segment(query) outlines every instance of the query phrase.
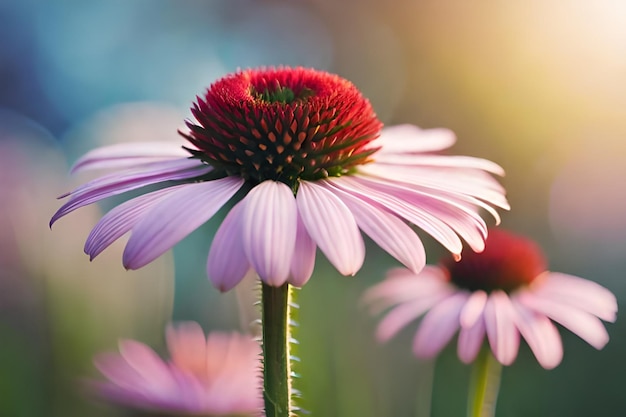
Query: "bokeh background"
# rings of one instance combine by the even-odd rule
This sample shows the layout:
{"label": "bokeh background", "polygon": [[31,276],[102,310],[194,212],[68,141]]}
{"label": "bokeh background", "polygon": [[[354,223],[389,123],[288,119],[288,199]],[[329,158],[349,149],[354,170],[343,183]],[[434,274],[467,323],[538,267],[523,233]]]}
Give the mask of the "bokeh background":
{"label": "bokeh background", "polygon": [[[82,243],[102,212],[121,200],[81,209],[48,230],[47,221],[60,204],[55,197],[88,177],[69,178],[68,168],[78,155],[98,145],[123,141],[178,140],[176,129],[189,114],[190,103],[215,79],[239,68],[278,65],[301,65],[335,72],[353,81],[368,96],[385,124],[412,123],[424,127],[449,127],[459,135],[452,152],[494,159],[508,171],[504,182],[513,210],[504,215],[503,226],[535,238],[547,252],[551,269],[593,279],[615,292],[621,305],[626,296],[626,1],[549,0],[468,2],[460,0],[99,0],[3,0],[0,6],[0,417],[132,416],[130,412],[97,401],[82,388],[82,379],[98,377],[90,360],[96,352],[115,349],[118,338],[136,338],[163,352],[163,328],[169,320],[197,320],[207,329],[247,329],[253,310],[238,308],[238,293],[219,294],[205,279],[204,261],[218,218],[192,234],[170,253],[140,271],[125,271],[121,265],[122,241],[90,263],[82,251]],[[359,303],[360,294],[396,262],[370,244],[366,265],[355,278],[341,277],[319,256],[315,275],[300,293],[300,388],[304,393],[303,406],[316,417],[463,416],[469,368],[458,361],[451,347],[434,363],[419,362],[409,353],[414,327],[382,347],[372,338],[376,322]],[[619,314],[617,323],[608,327],[612,340],[601,353],[563,330],[564,363],[553,371],[542,370],[524,344],[515,365],[505,369],[497,416],[626,416],[626,321]],[[436,262],[443,250],[425,235],[430,262]]]}

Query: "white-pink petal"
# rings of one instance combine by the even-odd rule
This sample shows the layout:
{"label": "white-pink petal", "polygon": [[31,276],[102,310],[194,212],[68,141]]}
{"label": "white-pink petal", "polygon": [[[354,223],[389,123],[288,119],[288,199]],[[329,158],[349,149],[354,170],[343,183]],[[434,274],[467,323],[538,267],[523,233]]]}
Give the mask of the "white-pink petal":
{"label": "white-pink petal", "polygon": [[309,235],[299,213],[298,214],[298,218],[295,244],[293,257],[291,265],[289,283],[297,287],[302,287],[309,279],[313,273],[316,254],[316,247],[315,243]]}
{"label": "white-pink petal", "polygon": [[547,272],[546,276],[538,278],[532,285],[534,294],[540,297],[554,300],[575,307],[609,322],[615,322],[618,308],[616,297],[612,292],[593,281],[562,273],[552,272]]}
{"label": "white-pink petal", "polygon": [[469,328],[475,325],[476,321],[482,318],[483,313],[488,297],[487,293],[482,290],[477,290],[472,292],[460,315],[460,324],[462,328]]}
{"label": "white-pink petal", "polygon": [[485,326],[483,317],[481,314],[473,323],[471,326],[465,327],[461,327],[458,338],[457,351],[460,360],[464,363],[468,364],[473,362],[476,358],[483,344],[485,336]]}
{"label": "white-pink petal", "polygon": [[171,142],[143,142],[141,143],[124,143],[111,145],[98,148],[90,151],[77,160],[71,169],[72,173],[91,169],[110,168],[133,167],[141,164],[190,156],[189,152],[184,149],[180,144]]}
{"label": "white-pink petal", "polygon": [[216,288],[223,292],[230,290],[242,280],[251,267],[243,248],[243,233],[242,228],[243,206],[243,200],[233,207],[222,222],[215,235],[209,251],[207,262],[207,274],[210,280]]}
{"label": "white-pink petal", "polygon": [[520,339],[518,330],[516,326],[516,313],[509,297],[504,291],[500,290],[491,291],[484,310],[484,316],[486,331],[491,349],[498,361],[504,365],[508,365],[512,364],[516,357],[518,352]]}
{"label": "white-pink petal", "polygon": [[381,150],[375,155],[382,154],[396,154],[415,153],[439,151],[451,147],[456,141],[456,136],[451,130],[443,128],[423,129],[413,125],[407,124],[384,127],[379,137],[373,144],[375,146],[382,146]]}
{"label": "white-pink petal", "polygon": [[301,181],[296,197],[297,206],[303,222],[309,234],[329,260],[342,275],[354,275],[359,270],[363,263],[365,255],[365,246],[354,217],[348,208],[339,198],[322,186],[312,182]]}
{"label": "white-pink petal", "polygon": [[609,340],[609,336],[601,321],[596,317],[578,308],[551,300],[538,297],[528,291],[518,293],[517,298],[521,304],[530,309],[547,316],[551,319],[559,323],[597,349],[602,349]]}
{"label": "white-pink petal", "polygon": [[289,275],[296,241],[297,217],[297,209],[295,199],[290,188],[282,182],[267,180],[254,187],[245,198],[242,216],[243,226],[242,225],[244,250],[250,263],[263,281],[272,286],[279,286],[285,283]]}
{"label": "white-pink petal", "polygon": [[416,356],[422,358],[431,358],[437,355],[446,345],[452,338],[459,328],[459,315],[469,296],[468,292],[460,291],[435,305],[424,317],[415,336],[413,343],[413,351]]}
{"label": "white-pink petal", "polygon": [[415,273],[420,273],[426,262],[426,254],[422,243],[418,236],[406,223],[396,216],[383,209],[373,201],[355,197],[348,193],[333,187],[328,188],[343,201],[353,214],[359,228],[384,250],[390,254]]}
{"label": "white-pink petal", "polygon": [[140,196],[130,200],[117,206],[104,215],[92,230],[89,235],[85,243],[84,252],[89,255],[92,260],[115,241],[132,229],[147,211],[151,209],[154,205],[166,196],[184,185],[170,187]]}
{"label": "white-pink petal", "polygon": [[226,177],[217,180],[188,184],[180,188],[159,202],[153,209],[149,211],[133,229],[123,255],[123,265],[129,269],[137,269],[152,261],[165,252],[213,216],[243,185],[243,178]]}
{"label": "white-pink petal", "polygon": [[552,369],[558,365],[561,361],[563,356],[563,348],[561,338],[557,328],[548,317],[542,314],[531,310],[519,303],[514,297],[512,301],[517,313],[517,319],[516,324],[522,336],[526,341],[541,366],[546,369]]}

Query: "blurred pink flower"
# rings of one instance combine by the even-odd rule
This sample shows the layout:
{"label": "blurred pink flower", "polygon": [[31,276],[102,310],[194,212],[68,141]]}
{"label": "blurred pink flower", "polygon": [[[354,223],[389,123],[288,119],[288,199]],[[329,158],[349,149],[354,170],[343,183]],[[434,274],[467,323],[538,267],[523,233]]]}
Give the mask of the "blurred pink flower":
{"label": "blurred pink flower", "polygon": [[119,342],[120,353],[107,353],[96,356],[95,365],[109,381],[103,382],[93,382],[98,393],[110,401],[132,407],[169,413],[202,416],[262,416],[261,368],[260,361],[261,350],[259,344],[250,337],[241,334],[212,332],[206,338],[200,326],[194,322],[186,322],[167,328],[166,338],[170,357],[167,361],[162,359],[149,347],[137,341],[127,340]]}
{"label": "blurred pink flower", "polygon": [[110,196],[156,184],[162,188],[125,202],[107,213],[90,233],[84,251],[93,258],[128,231],[132,232],[122,257],[126,269],[141,268],[168,250],[209,219],[241,190],[246,194],[229,212],[216,234],[208,256],[207,273],[215,286],[224,292],[236,286],[251,268],[270,286],[281,286],[286,282],[302,287],[312,274],[317,246],[342,275],[354,275],[362,265],[366,251],[359,228],[381,247],[416,273],[426,264],[423,244],[407,222],[422,228],[458,256],[464,239],[475,250],[482,251],[488,227],[477,212],[481,207],[500,220],[494,207],[509,209],[502,186],[489,174],[503,175],[501,167],[484,159],[433,154],[454,144],[455,136],[446,129],[423,130],[407,125],[383,129],[370,104],[351,83],[335,75],[308,69],[283,68],[241,71],[215,82],[191,110],[197,121],[187,121],[188,131],[180,133],[189,141],[185,147],[173,144],[120,144],[94,150],[79,160],[73,169],[116,168],[123,170],[88,182],[63,196],[70,198],[54,215],[51,224],[74,210]]}
{"label": "blurred pink flower", "polygon": [[497,360],[504,365],[509,365],[516,359],[521,336],[525,339],[541,366],[547,369],[555,368],[562,360],[563,350],[560,335],[552,320],[564,326],[597,349],[603,348],[610,338],[600,319],[610,322],[615,322],[617,310],[616,298],[610,291],[594,282],[566,274],[546,271],[544,258],[538,247],[530,240],[498,229],[490,230],[483,253],[467,253],[458,263],[448,258],[439,266],[426,266],[419,275],[402,268],[392,270],[385,281],[369,289],[364,296],[364,301],[379,311],[393,306],[377,327],[377,339],[386,341],[411,322],[424,314],[413,341],[413,351],[417,357],[428,358],[436,356],[459,330],[458,343],[458,356],[465,364],[474,361],[486,335],[491,349]]}

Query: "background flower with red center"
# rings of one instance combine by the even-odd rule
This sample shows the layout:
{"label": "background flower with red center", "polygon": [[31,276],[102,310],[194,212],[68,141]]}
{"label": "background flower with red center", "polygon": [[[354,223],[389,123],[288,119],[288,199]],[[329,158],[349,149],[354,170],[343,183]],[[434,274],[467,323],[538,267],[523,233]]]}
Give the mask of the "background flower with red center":
{"label": "background flower with red center", "polygon": [[120,353],[108,353],[99,355],[95,360],[96,366],[109,381],[89,381],[98,394],[110,401],[128,406],[174,415],[215,416],[261,416],[262,400],[259,358],[261,350],[257,342],[248,336],[236,333],[212,332],[205,336],[200,326],[194,322],[184,322],[167,328],[167,344],[170,355],[169,360],[163,360],[149,347],[137,341],[125,340],[120,342]]}
{"label": "background flower with red center", "polygon": [[438,266],[428,266],[419,274],[400,268],[392,270],[385,281],[369,289],[364,298],[374,311],[391,307],[389,312],[378,325],[377,338],[382,341],[388,340],[409,324],[423,315],[413,342],[413,352],[420,358],[434,358],[451,340],[458,330],[458,356],[466,364],[474,361],[486,337],[495,358],[503,365],[511,365],[517,356],[521,336],[525,339],[541,366],[547,369],[555,368],[563,358],[562,342],[554,320],[599,350],[610,340],[601,320],[612,322],[616,319],[617,305],[615,296],[607,289],[589,280],[561,273],[546,271],[543,255],[532,241],[499,229],[491,230],[483,253],[466,253],[459,263],[447,258]]}
{"label": "background flower with red center", "polygon": [[241,190],[245,196],[231,209],[216,234],[207,261],[207,273],[216,287],[225,292],[235,286],[252,267],[268,285],[279,286],[287,282],[302,287],[312,274],[317,246],[342,275],[353,275],[360,269],[366,252],[360,230],[415,273],[425,265],[424,247],[409,224],[423,228],[458,258],[464,239],[473,250],[482,251],[488,227],[478,213],[483,208],[499,220],[495,207],[509,209],[503,189],[490,174],[503,175],[500,166],[479,158],[436,155],[454,143],[454,135],[446,129],[422,130],[409,124],[383,129],[369,103],[350,82],[335,75],[299,67],[240,71],[215,82],[191,109],[197,121],[187,121],[188,131],[180,132],[189,142],[184,148],[161,144],[116,145],[91,151],[77,162],[74,169],[114,168],[120,171],[97,178],[64,195],[70,199],[54,214],[51,223],[78,208],[121,193],[156,185],[160,189],[143,194],[118,206],[104,216],[87,239],[85,251],[92,258],[130,230],[131,234],[122,259],[126,268],[139,269],[165,252],[209,219]]}

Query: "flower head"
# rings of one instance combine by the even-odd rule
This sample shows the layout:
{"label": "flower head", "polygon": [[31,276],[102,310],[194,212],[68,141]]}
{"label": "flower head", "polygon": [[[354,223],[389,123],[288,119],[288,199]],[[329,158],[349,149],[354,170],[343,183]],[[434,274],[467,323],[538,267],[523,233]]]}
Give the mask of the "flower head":
{"label": "flower head", "polygon": [[481,253],[468,253],[458,262],[446,258],[439,266],[426,266],[419,275],[401,268],[392,270],[385,281],[369,289],[364,299],[374,307],[383,308],[393,307],[380,323],[377,330],[378,340],[386,341],[411,322],[425,314],[414,337],[413,350],[417,357],[428,358],[436,356],[458,331],[458,356],[465,364],[474,361],[486,336],[493,354],[501,364],[510,365],[517,356],[521,335],[527,342],[541,366],[547,369],[555,368],[561,361],[563,353],[560,335],[553,321],[559,323],[598,349],[602,349],[610,337],[600,320],[612,322],[616,319],[617,305],[615,296],[607,289],[589,280],[561,273],[546,271],[544,257],[534,242],[499,229],[490,230],[485,250]]}
{"label": "flower head", "polygon": [[349,81],[325,72],[297,67],[240,71],[215,82],[191,109],[196,121],[187,121],[188,131],[180,132],[188,141],[184,147],[167,144],[138,144],[116,145],[93,150],[77,162],[73,169],[112,168],[120,170],[92,181],[62,196],[70,199],[54,214],[51,223],[80,207],[120,193],[155,185],[160,188],[127,201],[107,213],[88,236],[84,251],[92,258],[130,230],[131,234],[122,258],[126,268],[137,269],[157,258],[214,215],[239,191],[243,196],[228,213],[213,239],[207,262],[207,272],[214,285],[224,292],[235,286],[251,268],[269,285],[279,286],[287,282],[302,287],[312,274],[318,247],[341,274],[353,275],[362,267],[365,249],[360,230],[411,270],[418,272],[425,264],[424,248],[410,224],[424,229],[458,257],[464,240],[475,250],[482,251],[488,227],[477,212],[482,208],[499,220],[495,207],[508,208],[503,189],[490,174],[503,175],[502,169],[488,160],[435,154],[455,143],[454,135],[446,129],[424,130],[407,125],[383,129],[368,102]]}
{"label": "flower head", "polygon": [[257,342],[242,334],[213,332],[206,337],[198,324],[193,321],[167,328],[167,345],[171,356],[169,360],[163,360],[149,347],[137,341],[127,340],[120,342],[120,353],[101,354],[95,360],[95,365],[108,380],[104,382],[94,381],[93,385],[100,395],[113,402],[137,408],[159,411],[167,414],[205,416],[259,416],[262,409],[262,396],[259,364],[260,348]]}

